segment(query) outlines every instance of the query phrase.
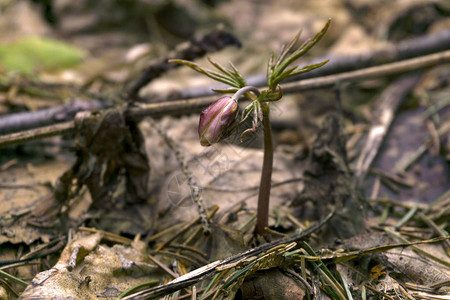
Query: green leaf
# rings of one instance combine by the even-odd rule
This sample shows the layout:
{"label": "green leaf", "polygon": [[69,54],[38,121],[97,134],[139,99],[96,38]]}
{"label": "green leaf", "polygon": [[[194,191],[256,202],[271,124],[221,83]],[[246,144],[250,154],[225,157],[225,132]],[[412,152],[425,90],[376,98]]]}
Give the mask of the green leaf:
{"label": "green leaf", "polygon": [[294,53],[289,54],[292,50],[299,39],[300,33],[297,34],[290,42],[290,43],[283,47],[275,63],[273,63],[273,56],[269,59],[267,75],[267,82],[270,89],[274,90],[281,81],[293,76],[310,71],[321,66],[327,62],[304,67],[301,69],[297,69],[298,67],[293,67],[287,70],[286,69],[289,65],[309,51],[324,35],[328,29],[330,24],[331,20],[329,19],[321,31],[314,36],[314,38],[306,42],[293,52]]}
{"label": "green leaf", "polygon": [[232,67],[232,71],[231,73],[234,77],[236,81],[240,84],[240,88],[247,86],[246,82],[242,75],[239,72],[235,66],[230,62],[229,62],[231,69]]}
{"label": "green leaf", "polygon": [[272,82],[273,85],[276,85],[282,81],[290,77],[291,77],[291,75],[297,68],[297,66],[294,66],[284,71],[280,74],[275,77]]}
{"label": "green leaf", "polygon": [[48,70],[59,70],[73,67],[82,61],[84,55],[83,51],[71,45],[55,40],[43,37],[33,36],[29,36],[10,44],[0,44],[0,66],[11,72],[18,72],[26,74],[31,74],[41,69]]}
{"label": "green leaf", "polygon": [[329,27],[331,20],[329,19],[321,31],[314,36],[314,38],[306,42],[301,46],[291,55],[286,59],[283,62],[280,66],[281,71],[283,70],[290,64],[300,57],[307,53],[313,46],[318,43],[327,31]]}
{"label": "green leaf", "polygon": [[308,72],[318,68],[324,65],[330,61],[328,60],[327,60],[320,63],[315,64],[306,66],[292,73],[291,74],[289,77],[295,76],[300,74]]}
{"label": "green leaf", "polygon": [[288,45],[284,45],[282,46],[282,50],[280,53],[279,57],[276,62],[275,65],[277,66],[281,64],[285,58],[288,53],[291,52],[291,51],[293,47],[298,41],[300,37],[302,31],[300,30],[296,35],[289,43]]}
{"label": "green leaf", "polygon": [[208,58],[209,62],[217,69],[222,73],[219,73],[202,67],[195,63],[186,60],[176,59],[172,59],[168,62],[173,62],[187,66],[198,72],[203,74],[215,80],[226,84],[236,88],[241,88],[246,86],[246,82],[242,76],[234,66],[231,62],[230,64],[231,70],[227,69],[218,63],[214,61],[209,57]]}
{"label": "green leaf", "polygon": [[243,276],[246,277],[246,273],[251,270],[251,269],[256,263],[256,261],[253,261],[243,268],[239,270],[236,270],[228,281],[226,281],[222,287],[222,289],[226,289],[228,287],[233,283],[239,278]]}
{"label": "green leaf", "polygon": [[229,78],[233,80],[233,81],[237,83],[237,81],[235,81],[231,72],[224,67],[218,63],[214,61],[208,56],[208,61],[215,67]]}
{"label": "green leaf", "polygon": [[242,76],[231,62],[229,63],[231,67],[231,70],[227,69],[218,63],[214,61],[209,57],[208,58],[209,62],[220,71],[226,75],[226,76],[240,86],[238,87],[240,88],[244,87],[247,85],[243,77]]}
{"label": "green leaf", "polygon": [[202,67],[197,64],[196,63],[185,60],[177,59],[170,59],[169,62],[177,63],[183,65],[187,66],[194,70],[211,78],[217,81],[224,83],[233,87],[240,88],[238,83],[236,82],[232,79],[226,76],[221,74]]}
{"label": "green leaf", "polygon": [[117,297],[119,298],[117,299],[121,299],[125,297],[146,289],[156,286],[160,282],[157,280],[152,280],[154,281],[145,282],[132,287],[125,291]]}

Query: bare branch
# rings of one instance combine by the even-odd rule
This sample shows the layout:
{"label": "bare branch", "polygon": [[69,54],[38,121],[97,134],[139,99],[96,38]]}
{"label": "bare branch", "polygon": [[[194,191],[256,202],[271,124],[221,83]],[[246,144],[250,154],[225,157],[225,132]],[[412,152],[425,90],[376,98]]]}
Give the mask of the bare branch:
{"label": "bare branch", "polygon": [[[356,81],[381,76],[408,72],[416,70],[428,68],[433,66],[445,64],[450,62],[450,50],[403,61],[355,71],[298,81],[299,82],[288,83],[281,86],[285,93],[295,93],[300,91],[320,88],[332,86],[338,82],[345,81]],[[218,99],[213,96],[200,98],[157,103],[145,104],[127,109],[125,113],[127,118],[139,119],[148,116],[157,116],[196,113],[206,106]],[[7,135],[0,136],[0,148],[9,145],[21,143],[28,140],[57,135],[63,133],[70,132],[74,127],[74,121],[64,123]]]}
{"label": "bare branch", "polygon": [[231,34],[220,30],[217,30],[198,39],[194,40],[187,44],[182,44],[182,46],[173,53],[170,54],[166,57],[150,64],[139,78],[128,84],[126,90],[126,96],[130,99],[135,100],[138,98],[138,94],[141,89],[151,81],[170,69],[179,67],[179,65],[167,62],[171,58],[177,58],[187,60],[193,60],[203,56],[208,53],[220,50],[230,45],[235,45],[240,47],[240,43],[238,39]]}
{"label": "bare branch", "polygon": [[[343,72],[347,72],[355,70],[412,58],[447,50],[450,48],[450,30],[445,30],[438,33],[399,42],[376,50],[371,50],[358,55],[338,56],[327,55],[302,62],[299,66],[300,68],[306,65],[316,64],[324,61],[330,59],[328,63],[322,67],[307,73],[292,77],[287,81],[298,81],[302,79],[314,78]],[[212,95],[211,88],[224,88],[221,86],[201,86],[193,88],[185,88],[172,92],[179,99],[195,98]],[[260,87],[266,85],[266,74],[258,74],[251,76],[247,76],[246,80],[249,85]]]}
{"label": "bare branch", "polygon": [[98,110],[104,107],[100,101],[94,100],[87,101],[78,99],[67,104],[30,112],[24,112],[6,115],[0,118],[0,134],[5,134],[11,132],[16,132],[22,130],[44,126],[66,121],[72,120],[77,112],[84,111]]}

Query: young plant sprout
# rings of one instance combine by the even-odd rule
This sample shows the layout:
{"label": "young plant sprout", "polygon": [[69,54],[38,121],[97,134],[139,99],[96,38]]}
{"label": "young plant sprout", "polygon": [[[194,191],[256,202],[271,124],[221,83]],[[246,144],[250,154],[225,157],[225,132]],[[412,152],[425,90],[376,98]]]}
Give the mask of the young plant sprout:
{"label": "young plant sprout", "polygon": [[[230,96],[225,96],[220,98],[204,110],[201,114],[199,124],[199,134],[201,146],[209,146],[218,142],[229,134],[232,129],[245,123],[248,119],[252,118],[252,126],[243,131],[240,138],[249,133],[255,133],[262,123],[264,134],[264,150],[263,165],[260,184],[257,211],[257,220],[255,233],[263,236],[267,234],[268,219],[273,157],[273,148],[271,128],[269,114],[269,107],[271,102],[279,101],[282,97],[280,82],[293,76],[308,72],[324,65],[328,60],[320,63],[302,67],[290,65],[306,53],[324,36],[330,24],[330,19],[323,28],[314,38],[303,43],[300,47],[296,48],[300,33],[295,36],[288,44],[283,46],[280,53],[277,57],[272,53],[267,66],[267,88],[260,91],[255,87],[247,85],[245,80],[232,63],[226,68],[209,58],[209,62],[218,70],[214,71],[202,67],[195,63],[189,61],[174,59],[169,61],[187,66],[215,80],[231,86],[225,89],[217,89],[213,91],[224,94],[234,94]],[[238,114],[238,101],[242,95],[252,102],[243,110],[240,122],[235,125]]]}

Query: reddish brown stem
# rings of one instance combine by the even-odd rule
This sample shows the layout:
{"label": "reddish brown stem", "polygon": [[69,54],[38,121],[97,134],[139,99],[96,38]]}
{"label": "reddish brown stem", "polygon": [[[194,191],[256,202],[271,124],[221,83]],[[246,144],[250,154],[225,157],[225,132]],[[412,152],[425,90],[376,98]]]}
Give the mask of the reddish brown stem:
{"label": "reddish brown stem", "polygon": [[258,201],[257,212],[257,221],[255,231],[255,233],[263,236],[267,235],[267,231],[265,229],[268,225],[269,205],[271,185],[271,181],[273,164],[273,147],[271,127],[270,123],[269,114],[269,103],[262,103],[263,118],[264,140],[264,154],[262,171],[260,185]]}

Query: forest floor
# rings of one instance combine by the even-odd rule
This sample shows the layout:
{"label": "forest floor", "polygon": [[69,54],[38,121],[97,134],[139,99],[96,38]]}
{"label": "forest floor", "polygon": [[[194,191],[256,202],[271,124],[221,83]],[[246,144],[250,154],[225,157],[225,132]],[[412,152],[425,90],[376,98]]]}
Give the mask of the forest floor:
{"label": "forest floor", "polygon": [[[376,1],[357,0],[291,1],[186,0],[160,1],[47,1],[0,1],[0,204],[0,299],[153,299],[450,299],[450,17],[450,7],[446,0]],[[271,121],[275,145],[268,233],[265,239],[254,235],[258,194],[263,157],[263,136],[261,130],[239,141],[241,131],[210,147],[201,147],[198,136],[199,112],[220,96],[210,90],[221,86],[191,69],[167,63],[169,58],[185,58],[212,69],[208,57],[224,65],[231,61],[251,85],[264,87],[267,60],[302,29],[300,43],[312,38],[331,17],[331,26],[322,40],[297,62],[300,66],[329,59],[325,66],[283,85],[283,99],[271,105]],[[192,194],[192,182],[197,183],[207,212],[202,211]]]}

